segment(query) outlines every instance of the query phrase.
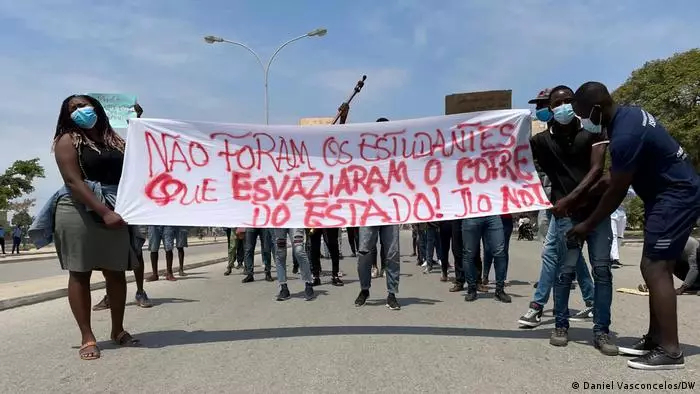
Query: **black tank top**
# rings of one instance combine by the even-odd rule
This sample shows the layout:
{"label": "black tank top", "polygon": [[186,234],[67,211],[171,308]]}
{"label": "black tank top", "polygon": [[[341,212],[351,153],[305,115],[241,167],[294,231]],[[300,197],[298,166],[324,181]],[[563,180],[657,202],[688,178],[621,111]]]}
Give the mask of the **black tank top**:
{"label": "black tank top", "polygon": [[96,144],[100,152],[98,152],[92,148],[86,145],[81,145],[79,158],[82,170],[86,180],[98,182],[104,185],[118,185],[122,173],[124,154],[116,149]]}

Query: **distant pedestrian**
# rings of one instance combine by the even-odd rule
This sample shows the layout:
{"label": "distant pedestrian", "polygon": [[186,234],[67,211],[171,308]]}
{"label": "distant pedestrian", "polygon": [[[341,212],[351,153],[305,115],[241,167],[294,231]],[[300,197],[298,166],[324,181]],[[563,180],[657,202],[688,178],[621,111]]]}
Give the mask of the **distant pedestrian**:
{"label": "distant pedestrian", "polygon": [[12,233],[13,243],[11,253],[12,254],[16,253],[19,254],[22,234],[22,230],[20,226],[16,225],[13,229]]}
{"label": "distant pedestrian", "polygon": [[0,249],[2,254],[4,255],[6,254],[5,249],[5,230],[2,224],[0,224]]}

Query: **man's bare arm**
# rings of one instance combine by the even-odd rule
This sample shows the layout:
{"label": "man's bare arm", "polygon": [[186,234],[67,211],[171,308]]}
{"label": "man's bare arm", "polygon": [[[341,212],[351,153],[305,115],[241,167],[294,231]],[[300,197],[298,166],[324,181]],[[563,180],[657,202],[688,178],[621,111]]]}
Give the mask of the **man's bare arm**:
{"label": "man's bare arm", "polygon": [[610,177],[610,183],[606,191],[601,198],[599,203],[594,211],[585,222],[586,222],[588,228],[594,228],[604,219],[612,214],[619,206],[627,195],[627,192],[632,182],[634,174],[627,172],[611,172]]}

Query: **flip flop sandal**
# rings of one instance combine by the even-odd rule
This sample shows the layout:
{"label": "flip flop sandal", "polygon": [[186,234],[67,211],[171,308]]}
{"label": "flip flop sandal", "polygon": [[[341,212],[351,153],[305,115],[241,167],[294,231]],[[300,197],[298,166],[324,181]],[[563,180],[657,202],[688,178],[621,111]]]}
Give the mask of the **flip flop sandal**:
{"label": "flip flop sandal", "polygon": [[107,296],[105,295],[101,301],[97,304],[93,306],[92,310],[95,311],[100,311],[110,309],[110,306],[109,301]]}
{"label": "flip flop sandal", "polygon": [[140,345],[140,340],[133,338],[127,331],[123,331],[116,336],[113,340],[116,345],[123,347],[136,347]]}
{"label": "flip flop sandal", "polygon": [[[78,352],[81,359],[86,361],[95,360],[99,359],[101,354],[96,342],[91,341],[84,344],[80,347]],[[94,351],[86,351],[90,348],[94,348]]]}

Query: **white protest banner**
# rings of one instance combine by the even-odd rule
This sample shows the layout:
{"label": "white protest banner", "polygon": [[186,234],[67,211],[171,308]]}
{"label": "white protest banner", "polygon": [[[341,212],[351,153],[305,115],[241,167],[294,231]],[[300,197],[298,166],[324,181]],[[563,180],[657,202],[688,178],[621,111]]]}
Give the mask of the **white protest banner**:
{"label": "white protest banner", "polygon": [[539,210],[550,207],[535,171],[529,146],[530,114],[528,110],[500,110],[391,122],[319,126],[273,126],[195,122],[153,119],[134,119],[129,123],[123,175],[119,186],[116,210],[130,224],[239,227],[340,227],[411,223]]}

